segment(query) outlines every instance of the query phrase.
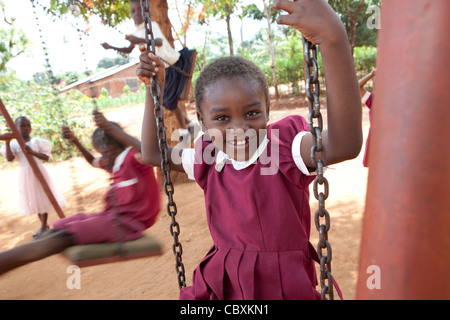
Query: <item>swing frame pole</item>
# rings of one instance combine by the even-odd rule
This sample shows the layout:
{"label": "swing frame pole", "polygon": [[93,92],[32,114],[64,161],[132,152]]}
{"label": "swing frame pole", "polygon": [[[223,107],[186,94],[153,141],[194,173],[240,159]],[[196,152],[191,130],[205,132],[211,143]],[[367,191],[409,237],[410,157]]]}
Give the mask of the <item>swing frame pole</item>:
{"label": "swing frame pole", "polygon": [[450,61],[448,57],[450,50],[450,0],[415,0],[413,6],[408,0],[384,1],[381,12],[381,28],[379,32],[377,66],[377,78],[375,82],[373,114],[371,132],[368,182],[365,215],[364,214],[356,299],[364,300],[371,299],[406,300],[450,299],[450,280],[447,276],[450,257],[450,184],[446,181],[450,173],[450,149],[448,145],[450,134]]}
{"label": "swing frame pole", "polygon": [[26,144],[16,126],[14,122],[10,116],[2,100],[0,98],[0,111],[7,123],[19,145],[24,152],[24,154],[30,165],[36,177],[42,186],[48,198],[55,210],[57,214],[61,219],[66,217],[65,216],[57,201],[52,192],[48,184],[38,166],[33,156],[24,151],[25,150]]}

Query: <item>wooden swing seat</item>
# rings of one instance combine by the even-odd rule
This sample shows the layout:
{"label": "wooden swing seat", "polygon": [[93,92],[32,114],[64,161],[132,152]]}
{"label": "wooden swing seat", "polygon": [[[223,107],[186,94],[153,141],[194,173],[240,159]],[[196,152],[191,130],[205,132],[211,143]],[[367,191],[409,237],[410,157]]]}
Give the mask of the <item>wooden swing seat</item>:
{"label": "wooden swing seat", "polygon": [[[81,268],[91,266],[116,262],[125,261],[158,255],[162,255],[162,247],[157,240],[147,235],[143,235],[142,237],[128,242],[104,243],[98,243],[72,246],[64,250],[61,254],[65,257],[74,265],[76,265]],[[121,250],[124,254],[119,254]]]}

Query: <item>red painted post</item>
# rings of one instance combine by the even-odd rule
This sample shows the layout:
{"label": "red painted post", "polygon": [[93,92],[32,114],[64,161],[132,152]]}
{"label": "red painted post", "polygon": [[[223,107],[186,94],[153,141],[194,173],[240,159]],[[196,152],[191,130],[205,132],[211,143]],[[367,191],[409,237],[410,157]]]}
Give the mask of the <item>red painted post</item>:
{"label": "red painted post", "polygon": [[[64,218],[65,216],[47,183],[35,161],[34,157],[26,152],[24,152],[24,156],[25,155],[34,173],[41,184],[44,190],[56,212],[60,218]],[[0,110],[1,114],[2,114],[20,146],[23,151],[25,147],[25,142],[19,132],[8,112],[1,99],[0,100]]]}
{"label": "red painted post", "polygon": [[366,206],[363,224],[359,271],[356,299],[450,299],[450,278],[448,274],[450,263],[450,58],[450,0],[397,0],[383,2],[381,13],[381,28],[378,43],[377,76],[375,82],[373,116],[370,147],[369,172]]}

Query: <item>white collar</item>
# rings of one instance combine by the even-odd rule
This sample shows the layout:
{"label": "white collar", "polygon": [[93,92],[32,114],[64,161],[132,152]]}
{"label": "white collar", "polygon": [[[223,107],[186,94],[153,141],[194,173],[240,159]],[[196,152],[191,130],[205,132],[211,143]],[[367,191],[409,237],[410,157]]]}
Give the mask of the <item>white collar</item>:
{"label": "white collar", "polygon": [[122,152],[116,157],[112,171],[115,172],[119,171],[128,153],[131,149],[127,149]]}
{"label": "white collar", "polygon": [[269,140],[266,135],[256,151],[248,161],[237,161],[231,158],[231,157],[219,149],[216,159],[215,169],[219,172],[221,172],[226,163],[230,161],[233,166],[235,170],[242,170],[246,168],[255,163],[264,151],[269,143]]}

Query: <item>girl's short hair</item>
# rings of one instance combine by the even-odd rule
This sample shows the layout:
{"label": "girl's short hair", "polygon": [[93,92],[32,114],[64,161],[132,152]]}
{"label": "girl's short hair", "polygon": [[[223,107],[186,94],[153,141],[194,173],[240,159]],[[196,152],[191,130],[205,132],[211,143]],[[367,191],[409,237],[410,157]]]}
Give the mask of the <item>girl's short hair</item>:
{"label": "girl's short hair", "polygon": [[31,124],[31,120],[27,117],[25,116],[22,116],[18,117],[15,121],[15,123],[16,125],[23,120],[28,120]]}
{"label": "girl's short hair", "polygon": [[[122,148],[126,148],[126,146],[109,135],[101,128],[99,127],[93,132],[92,137],[92,143],[94,146],[98,146],[115,144]],[[113,122],[109,122],[121,130],[123,130],[121,126],[117,123]]]}
{"label": "girl's short hair", "polygon": [[196,107],[198,112],[201,113],[201,105],[203,101],[206,88],[220,80],[236,77],[241,77],[249,81],[256,81],[256,82],[264,93],[266,98],[266,102],[269,103],[269,89],[266,77],[263,71],[255,64],[251,61],[241,57],[231,56],[228,57],[220,58],[206,66],[198,78],[195,87],[195,93]]}

